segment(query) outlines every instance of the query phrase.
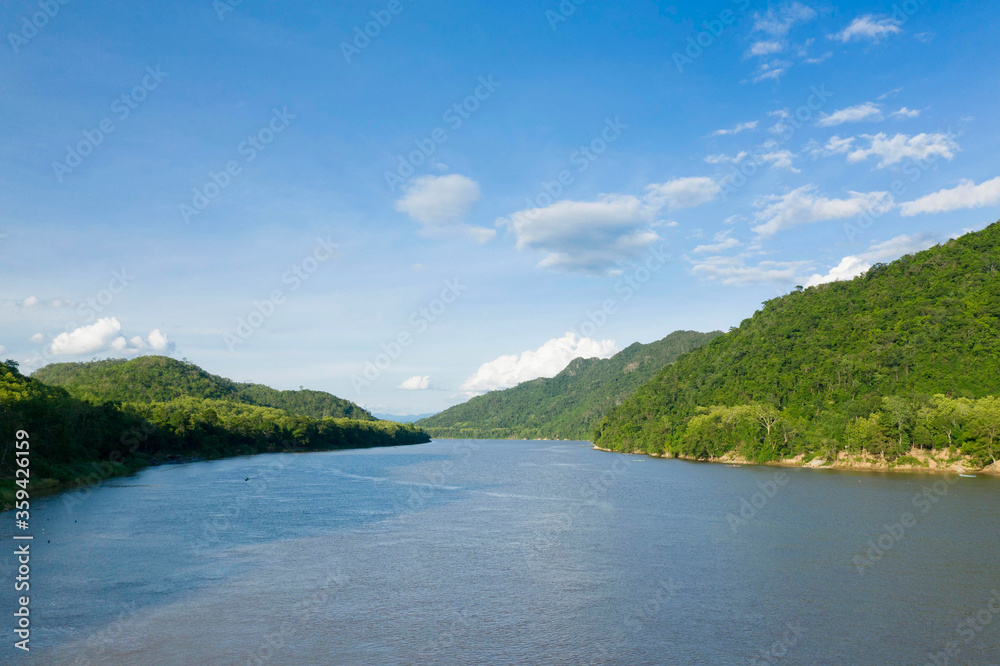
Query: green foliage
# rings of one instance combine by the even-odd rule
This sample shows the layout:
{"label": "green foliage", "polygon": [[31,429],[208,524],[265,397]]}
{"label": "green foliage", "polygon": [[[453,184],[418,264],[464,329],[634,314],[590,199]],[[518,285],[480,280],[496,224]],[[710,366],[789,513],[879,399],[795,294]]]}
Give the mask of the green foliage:
{"label": "green foliage", "polygon": [[609,359],[575,359],[555,377],[532,380],[506,390],[491,392],[416,422],[434,436],[460,438],[586,439],[593,425],[612,407],[618,404],[649,379],[664,366],[721,334],[678,331],[659,341],[644,345],[637,342]]}
{"label": "green foliage", "polygon": [[[1,506],[9,506],[15,470],[14,440],[17,429],[29,432],[31,448],[31,486],[35,491],[77,486],[136,471],[153,463],[196,458],[211,458],[285,450],[321,450],[411,444],[430,441],[426,433],[414,426],[369,419],[315,418],[286,410],[202,395],[221,383],[204,380],[214,377],[189,364],[175,392],[160,375],[149,388],[138,383],[142,375],[130,375],[122,392],[140,398],[121,402],[96,401],[98,392],[84,388],[89,382],[85,372],[68,382],[85,400],[60,387],[47,385],[35,377],[23,377],[13,360],[0,364],[0,472]],[[97,377],[105,378],[109,369],[122,373],[123,362],[102,363],[98,367]],[[141,367],[176,369],[176,362],[158,364],[156,360]],[[307,397],[328,395],[317,392],[292,392]],[[170,395],[166,400],[148,400],[151,395]],[[196,395],[183,395],[188,389]],[[102,387],[98,381],[88,385]]]}
{"label": "green foliage", "polygon": [[736,434],[739,417],[718,411],[746,405],[767,405],[781,416],[779,452],[785,455],[843,448],[894,458],[913,446],[938,449],[954,446],[984,462],[995,460],[1000,434],[1000,417],[996,397],[1000,372],[1000,223],[887,265],[879,264],[857,279],[798,290],[771,301],[738,327],[663,369],[595,427],[592,439],[602,447],[627,451],[658,450],[704,457],[747,441]]}
{"label": "green foliage", "polygon": [[225,378],[209,374],[195,365],[163,356],[144,356],[131,360],[113,359],[81,363],[66,363],[49,365],[35,372],[33,377],[47,384],[65,388],[72,396],[91,402],[138,402],[167,401],[182,397],[224,400],[280,409],[315,418],[352,418],[366,420],[375,420],[371,414],[356,404],[324,392],[307,390],[281,391],[257,384],[237,383]]}

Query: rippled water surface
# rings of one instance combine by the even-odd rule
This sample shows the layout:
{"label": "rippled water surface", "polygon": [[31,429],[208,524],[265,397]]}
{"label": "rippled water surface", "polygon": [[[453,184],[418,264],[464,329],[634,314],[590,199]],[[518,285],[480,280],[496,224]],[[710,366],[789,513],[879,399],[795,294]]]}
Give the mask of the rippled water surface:
{"label": "rippled water surface", "polygon": [[[1000,479],[868,474],[701,464],[598,452],[580,442],[438,441],[420,446],[343,452],[267,455],[152,469],[81,492],[33,501],[34,550],[31,564],[32,652],[27,656],[12,648],[13,623],[8,619],[0,659],[59,664],[179,664],[218,663],[329,664],[430,663],[734,663],[924,664],[951,648],[950,663],[1000,664]],[[14,561],[11,547],[3,548],[3,617],[12,618]],[[13,514],[0,514],[0,533],[12,545]]]}

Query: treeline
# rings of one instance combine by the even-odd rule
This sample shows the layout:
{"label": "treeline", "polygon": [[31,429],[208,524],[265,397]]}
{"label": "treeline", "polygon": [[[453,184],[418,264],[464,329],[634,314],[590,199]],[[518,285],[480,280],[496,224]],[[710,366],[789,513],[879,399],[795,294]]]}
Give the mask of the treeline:
{"label": "treeline", "polygon": [[198,458],[211,458],[279,451],[309,451],[412,444],[430,441],[427,434],[415,426],[382,421],[339,418],[316,419],[283,410],[223,400],[183,396],[167,401],[135,402],[92,402],[76,398],[65,390],[22,375],[15,361],[0,362],[0,436],[4,452],[0,456],[0,488],[3,492],[3,506],[7,508],[14,486],[14,434],[23,428],[31,435],[31,487],[35,490],[68,488],[134,472],[150,464]]}
{"label": "treeline", "polygon": [[[858,279],[798,290],[765,303],[763,308],[724,335],[665,368],[598,423],[592,437],[599,446],[616,450],[679,454],[709,459],[721,451],[738,450],[754,461],[812,453],[830,455],[833,450],[863,451],[891,459],[904,454],[911,447],[959,450],[985,464],[995,460],[995,439],[990,428],[1000,384],[1000,223],[982,230],[888,264],[874,266]],[[956,414],[949,436],[941,424],[944,413]]]}
{"label": "treeline", "polygon": [[686,457],[711,460],[732,452],[744,459],[760,463],[772,462],[809,451],[833,460],[842,449],[849,453],[895,460],[908,454],[913,448],[926,450],[941,449],[967,456],[981,466],[995,463],[1000,452],[1000,399],[991,396],[977,400],[937,395],[913,400],[892,396],[884,398],[882,407],[867,417],[859,417],[845,425],[843,441],[819,437],[810,430],[810,424],[770,405],[758,403],[744,405],[700,407],[687,423],[677,440],[668,447],[647,448],[646,452],[660,454],[667,452]]}

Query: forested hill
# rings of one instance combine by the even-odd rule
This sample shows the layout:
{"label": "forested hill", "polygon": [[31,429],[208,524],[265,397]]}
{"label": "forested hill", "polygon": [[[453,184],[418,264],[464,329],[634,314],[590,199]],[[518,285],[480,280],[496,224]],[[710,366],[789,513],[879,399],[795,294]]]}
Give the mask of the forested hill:
{"label": "forested hill", "polygon": [[264,407],[270,407],[313,418],[348,418],[364,420],[376,420],[370,413],[354,403],[322,391],[302,390],[280,391],[260,384],[238,383],[206,372],[196,365],[162,356],[144,356],[130,360],[113,359],[90,362],[52,364],[37,371],[31,376],[47,384],[64,388],[74,397],[93,402],[162,402],[184,397],[233,401]]}
{"label": "forested hill", "polygon": [[[8,508],[17,489],[15,442],[25,438],[17,433],[26,431],[31,452],[30,489],[34,491],[89,485],[157,463],[282,451],[311,451],[423,443],[431,438],[416,426],[364,418],[317,418],[240,400],[244,394],[221,390],[216,378],[192,366],[151,358],[122,362],[84,364],[98,369],[98,380],[89,384],[69,370],[73,365],[61,365],[62,372],[38,372],[34,378],[22,375],[15,361],[0,362],[0,507]],[[41,382],[37,375],[65,378],[73,391]],[[116,390],[112,383],[116,376],[124,385]],[[148,390],[138,383],[149,378]],[[141,368],[143,372],[123,372],[127,369]]]}
{"label": "forested hill", "polygon": [[539,438],[588,439],[593,425],[611,408],[633,392],[663,367],[721,334],[678,331],[661,340],[647,344],[635,343],[609,359],[575,359],[555,377],[532,380],[509,389],[490,392],[416,423],[435,437],[470,438]]}
{"label": "forested hill", "polygon": [[618,450],[669,453],[708,458],[732,451],[760,461],[816,451],[827,456],[842,448],[891,458],[906,454],[910,447],[945,448],[977,457],[983,465],[996,460],[1000,439],[1000,401],[990,397],[1000,395],[1000,227],[1000,223],[886,265],[876,265],[858,279],[799,290],[773,300],[736,328],[663,370],[597,425],[593,437],[598,446]]}

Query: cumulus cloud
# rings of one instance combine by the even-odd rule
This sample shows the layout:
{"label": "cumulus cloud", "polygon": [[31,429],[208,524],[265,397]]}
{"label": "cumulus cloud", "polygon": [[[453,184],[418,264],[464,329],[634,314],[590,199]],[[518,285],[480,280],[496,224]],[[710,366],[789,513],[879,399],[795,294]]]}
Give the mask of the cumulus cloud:
{"label": "cumulus cloud", "polygon": [[857,216],[866,210],[879,215],[894,207],[894,200],[889,192],[875,192],[863,193],[850,191],[847,199],[831,199],[819,196],[815,185],[807,185],[782,195],[773,195],[761,198],[754,204],[762,209],[755,214],[755,220],[761,223],[752,229],[761,236],[771,236],[779,231],[801,225],[823,221]]}
{"label": "cumulus cloud", "polygon": [[679,209],[695,207],[713,200],[720,193],[721,187],[710,177],[688,177],[674,179],[662,184],[650,184],[647,188],[646,200],[657,207],[665,205],[672,209]]}
{"label": "cumulus cloud", "polygon": [[70,355],[85,354],[108,349],[120,340],[124,348],[125,339],[119,336],[121,329],[121,325],[117,318],[110,317],[100,319],[92,325],[80,327],[71,332],[64,332],[55,337],[49,347],[49,352],[54,355]]}
{"label": "cumulus cloud", "polygon": [[0,354],[4,354],[6,352],[6,348],[2,345],[0,345]]}
{"label": "cumulus cloud", "polygon": [[972,180],[964,179],[954,188],[946,189],[921,197],[914,201],[901,203],[901,215],[906,216],[914,216],[920,214],[932,214],[961,209],[978,208],[988,206],[1000,205],[1000,176],[977,185]]}
{"label": "cumulus cloud", "polygon": [[38,298],[34,296],[30,296],[25,298],[21,305],[24,307],[31,307],[35,306],[38,302]]}
{"label": "cumulus cloud", "polygon": [[714,243],[696,246],[692,251],[694,253],[717,253],[742,245],[737,239],[730,237],[732,229],[728,229],[714,235],[713,239]]}
{"label": "cumulus cloud", "polygon": [[811,266],[811,262],[802,261],[790,262],[762,261],[755,265],[747,265],[745,256],[739,255],[732,257],[714,256],[693,262],[692,273],[710,280],[718,281],[728,285],[743,285],[773,283],[794,283],[802,270]]}
{"label": "cumulus cloud", "polygon": [[897,134],[890,139],[884,132],[876,135],[861,135],[870,141],[870,147],[856,149],[847,155],[848,162],[861,162],[873,155],[881,158],[877,168],[883,168],[897,163],[907,158],[915,160],[925,160],[932,157],[942,157],[950,161],[959,149],[958,145],[950,135],[938,133],[932,134],[922,133],[911,137],[903,134]]}
{"label": "cumulus cloud", "polygon": [[711,164],[721,164],[723,163],[738,164],[749,155],[746,151],[742,151],[733,156],[723,154],[709,155],[704,158],[704,162]]}
{"label": "cumulus cloud", "polygon": [[78,355],[106,351],[125,353],[132,353],[149,350],[163,352],[172,350],[173,346],[162,332],[157,329],[152,330],[145,340],[140,336],[134,336],[129,340],[121,334],[122,326],[116,317],[100,318],[95,324],[80,327],[72,331],[61,333],[53,339],[48,348],[49,353],[53,355]]}
{"label": "cumulus cloud", "polygon": [[870,269],[873,263],[894,260],[906,255],[925,250],[940,241],[934,234],[921,234],[919,235],[902,235],[881,243],[873,243],[867,252],[857,255],[852,255],[844,257],[839,264],[831,269],[826,275],[814,274],[807,282],[805,286],[816,286],[830,282],[850,280],[861,275]]}
{"label": "cumulus cloud", "polygon": [[430,376],[414,376],[403,381],[397,388],[404,390],[430,390]]}
{"label": "cumulus cloud", "polygon": [[829,37],[845,43],[854,40],[868,40],[874,42],[879,42],[884,38],[901,32],[898,22],[890,17],[881,17],[869,14],[854,19],[845,29]]}
{"label": "cumulus cloud", "polygon": [[474,205],[480,198],[480,188],[477,182],[458,173],[440,176],[425,176],[416,178],[404,187],[404,194],[395,204],[395,209],[406,214],[423,225],[424,231],[433,234],[451,231],[459,231],[470,235],[479,242],[485,242],[495,237],[495,230],[465,225],[464,220]]}
{"label": "cumulus cloud", "polygon": [[785,51],[785,46],[781,42],[774,40],[757,41],[744,53],[744,58],[758,57],[776,54]]}
{"label": "cumulus cloud", "polygon": [[711,136],[720,136],[738,134],[744,131],[756,129],[759,121],[752,121],[750,122],[740,123],[731,128],[728,128],[716,130],[709,135]]}
{"label": "cumulus cloud", "polygon": [[769,62],[761,63],[758,67],[752,79],[754,83],[759,83],[763,81],[772,80],[777,81],[791,67],[792,63],[788,61],[777,59]]}
{"label": "cumulus cloud", "polygon": [[753,31],[765,33],[775,37],[784,37],[797,24],[810,21],[817,16],[816,11],[800,2],[787,2],[777,6],[771,7],[765,12],[754,13]]}
{"label": "cumulus cloud", "polygon": [[798,174],[801,171],[794,166],[792,160],[797,156],[785,148],[781,150],[777,150],[767,153],[759,154],[758,161],[762,163],[769,163],[775,168],[782,168]]}
{"label": "cumulus cloud", "polygon": [[649,227],[654,210],[637,197],[624,195],[606,195],[596,202],[561,201],[542,208],[526,209],[497,221],[498,225],[506,226],[516,235],[518,250],[533,250],[547,253],[539,265],[557,270],[602,274],[618,263],[634,256],[661,238]]}
{"label": "cumulus cloud", "polygon": [[43,342],[44,338],[43,334],[41,333],[36,333],[29,338],[29,342],[37,343],[42,342]]}
{"label": "cumulus cloud", "polygon": [[820,146],[814,141],[810,143],[810,153],[814,158],[822,156],[828,156],[847,153],[852,149],[855,137],[842,138],[836,135],[830,138],[825,146]]}
{"label": "cumulus cloud", "polygon": [[914,118],[919,117],[921,110],[913,110],[908,108],[904,106],[890,114],[897,119],[910,119]]}
{"label": "cumulus cloud", "polygon": [[864,103],[838,110],[831,114],[821,116],[816,123],[818,126],[827,127],[835,126],[850,122],[873,121],[879,121],[885,119],[878,105],[871,102]]}
{"label": "cumulus cloud", "polygon": [[575,358],[608,358],[618,350],[613,340],[598,340],[587,337],[579,338],[574,332],[567,332],[563,337],[549,340],[536,350],[529,350],[519,354],[505,355],[484,364],[460,386],[462,391],[478,393],[513,387],[520,383],[541,377],[552,377],[559,373]]}
{"label": "cumulus cloud", "polygon": [[521,210],[496,222],[497,226],[505,227],[516,236],[516,249],[545,252],[539,266],[561,271],[600,275],[612,274],[618,265],[633,258],[662,239],[653,228],[658,212],[665,208],[674,209],[690,208],[713,200],[722,189],[712,178],[679,178],[666,183],[649,185],[644,196],[607,194],[594,201],[559,201],[544,207]]}

